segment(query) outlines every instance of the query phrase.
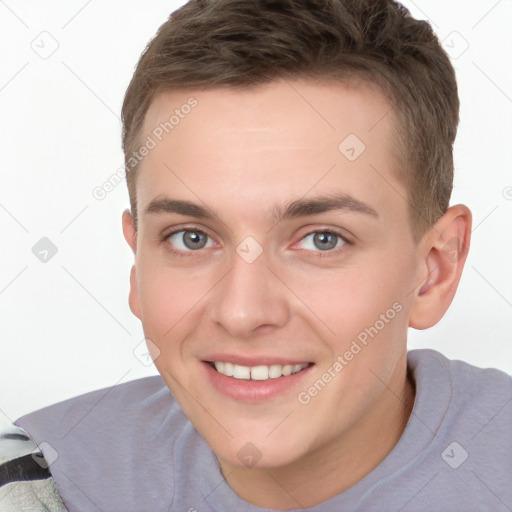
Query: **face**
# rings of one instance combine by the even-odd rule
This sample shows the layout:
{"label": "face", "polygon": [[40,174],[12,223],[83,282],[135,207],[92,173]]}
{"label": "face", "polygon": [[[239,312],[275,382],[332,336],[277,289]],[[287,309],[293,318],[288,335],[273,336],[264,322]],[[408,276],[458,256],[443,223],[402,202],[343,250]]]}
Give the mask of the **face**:
{"label": "face", "polygon": [[[142,162],[137,180],[138,232],[135,242],[129,216],[125,216],[125,235],[135,251],[135,265],[132,271],[130,306],[141,321],[159,372],[190,420],[221,460],[242,466],[247,455],[267,467],[285,466],[354,432],[383,401],[385,387],[396,384],[405,371],[406,334],[413,289],[418,279],[417,249],[410,228],[405,186],[396,178],[397,159],[392,116],[388,101],[370,86],[297,81],[292,83],[278,82],[243,92],[226,89],[162,93],[149,108],[140,141],[155,140]],[[180,114],[167,135],[161,136],[162,126],[178,108]]]}

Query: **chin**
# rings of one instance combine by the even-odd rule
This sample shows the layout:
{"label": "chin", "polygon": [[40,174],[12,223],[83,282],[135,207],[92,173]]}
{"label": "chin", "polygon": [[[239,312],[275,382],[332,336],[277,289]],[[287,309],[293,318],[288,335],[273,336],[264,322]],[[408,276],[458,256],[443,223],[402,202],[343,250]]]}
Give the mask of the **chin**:
{"label": "chin", "polygon": [[267,441],[253,441],[235,441],[228,447],[224,445],[218,449],[214,445],[212,448],[217,457],[231,466],[242,469],[273,469],[283,467],[295,462],[304,454],[302,449],[299,453],[293,445],[283,446],[283,442],[271,443]]}

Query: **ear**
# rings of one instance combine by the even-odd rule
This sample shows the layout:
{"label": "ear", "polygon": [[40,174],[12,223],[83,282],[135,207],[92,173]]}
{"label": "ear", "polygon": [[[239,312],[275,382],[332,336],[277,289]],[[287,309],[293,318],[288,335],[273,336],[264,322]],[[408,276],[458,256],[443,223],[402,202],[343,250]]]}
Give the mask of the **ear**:
{"label": "ear", "polygon": [[[127,209],[123,212],[122,219],[123,234],[125,239],[135,255],[136,255],[137,241],[137,236],[136,234],[132,216],[130,210]],[[129,305],[132,312],[137,318],[141,319],[141,312],[138,294],[138,289],[136,271],[136,264],[134,264],[131,269],[130,276],[130,282]]]}
{"label": "ear", "polygon": [[126,209],[122,215],[122,223],[123,233],[124,237],[128,244],[131,248],[134,254],[136,253],[136,246],[137,238],[133,221],[133,217],[129,209]]}
{"label": "ear", "polygon": [[409,326],[418,329],[425,329],[433,326],[442,318],[450,305],[457,289],[469,248],[470,242],[472,218],[470,210],[464,205],[451,206],[447,211],[425,235],[420,243],[422,247],[422,257],[419,271],[421,275],[419,281],[420,283],[414,291],[415,295],[409,318]]}

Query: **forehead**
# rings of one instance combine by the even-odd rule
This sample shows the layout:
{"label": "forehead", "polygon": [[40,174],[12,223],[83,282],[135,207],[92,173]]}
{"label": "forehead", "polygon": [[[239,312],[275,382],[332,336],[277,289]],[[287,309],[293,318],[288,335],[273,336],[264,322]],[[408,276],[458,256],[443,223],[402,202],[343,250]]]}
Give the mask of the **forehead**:
{"label": "forehead", "polygon": [[[226,135],[231,137],[235,132],[239,141],[243,132],[254,139],[256,132],[271,134],[273,126],[277,133],[284,124],[287,128],[274,143],[280,144],[288,139],[295,141],[298,133],[310,139],[314,131],[317,136],[312,142],[317,143],[319,139],[325,139],[329,134],[339,138],[345,131],[352,130],[362,139],[369,142],[393,129],[395,121],[390,103],[377,86],[361,79],[354,79],[350,81],[343,81],[281,80],[245,89],[227,87],[202,90],[177,90],[160,93],[152,101],[145,117],[142,134],[149,134],[162,124],[171,121],[171,132],[187,132],[187,125],[194,124],[193,131],[198,130],[193,119],[200,112],[205,130],[210,129],[208,122],[215,119],[223,130],[215,130],[209,133],[209,137]],[[197,107],[187,108],[193,98],[197,101]],[[192,121],[181,122],[192,114]]]}
{"label": "forehead", "polygon": [[155,145],[141,163],[137,189],[138,202],[141,208],[156,196],[177,194],[189,200],[213,200],[212,207],[227,207],[226,198],[234,208],[243,204],[247,211],[252,206],[265,207],[280,201],[293,200],[314,192],[322,193],[336,191],[358,194],[359,198],[384,203],[396,202],[397,189],[405,197],[405,190],[395,177],[398,163],[396,152],[395,118],[388,100],[376,88],[364,83],[325,83],[306,81],[279,81],[245,90],[226,88],[164,92],[157,96],[148,109],[140,140],[153,140]]}

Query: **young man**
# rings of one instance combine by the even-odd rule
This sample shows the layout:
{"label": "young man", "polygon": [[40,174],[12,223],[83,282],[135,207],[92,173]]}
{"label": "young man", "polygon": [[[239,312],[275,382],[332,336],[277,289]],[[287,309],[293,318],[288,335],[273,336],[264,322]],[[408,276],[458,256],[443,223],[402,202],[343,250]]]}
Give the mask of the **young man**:
{"label": "young man", "polygon": [[[142,55],[123,104],[123,137],[131,210],[123,213],[123,233],[136,258],[131,274],[130,308],[142,323],[150,352],[160,375],[87,394],[19,418],[9,437],[29,446],[4,465],[4,503],[22,503],[29,485],[48,509],[120,511],[309,509],[319,511],[373,511],[510,510],[512,506],[512,378],[495,369],[480,369],[427,350],[407,352],[407,327],[423,329],[436,325],[449,307],[459,282],[470,241],[471,214],[464,205],[449,206],[453,172],[452,147],[458,121],[458,96],[453,68],[427,23],[415,20],[394,1],[326,0],[317,2],[216,0],[191,2],[173,14]],[[33,457],[33,438],[43,454]]]}

